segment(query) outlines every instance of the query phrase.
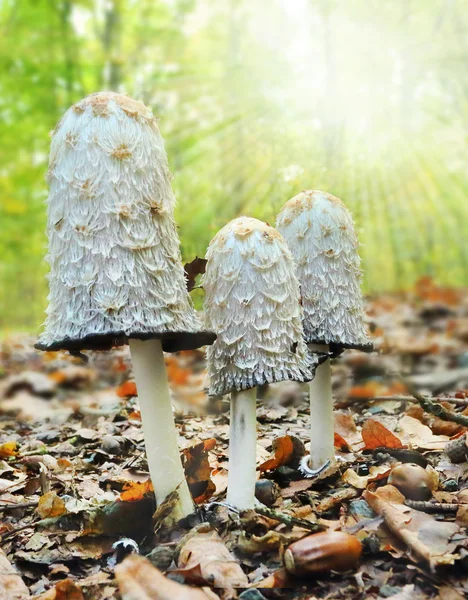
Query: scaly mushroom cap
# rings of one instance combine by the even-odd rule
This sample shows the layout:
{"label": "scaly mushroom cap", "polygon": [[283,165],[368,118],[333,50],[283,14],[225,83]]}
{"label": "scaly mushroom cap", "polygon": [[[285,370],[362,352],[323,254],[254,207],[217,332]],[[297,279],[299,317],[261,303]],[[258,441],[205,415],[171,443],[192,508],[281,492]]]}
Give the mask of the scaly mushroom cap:
{"label": "scaly mushroom cap", "polygon": [[358,252],[359,243],[357,238],[351,213],[339,199],[327,193],[309,190],[300,193],[285,204],[277,218],[277,227],[286,241],[294,257],[297,268],[296,272],[300,283],[304,318],[304,330],[306,342],[330,344],[332,351],[338,351],[345,348],[356,348],[367,351],[373,350],[364,327],[364,314],[362,293],[360,287],[361,277],[360,258]]}
{"label": "scaly mushroom cap", "polygon": [[49,162],[48,235],[49,240],[50,290],[45,329],[36,347],[45,350],[108,349],[128,342],[128,338],[160,338],[166,351],[195,348],[213,341],[216,335],[204,331],[187,292],[173,212],[175,202],[163,140],[152,112],[142,103],[120,94],[104,92],[88,96],[68,110],[53,133]]}
{"label": "scaly mushroom cap", "polygon": [[319,360],[317,355],[308,356],[308,351],[303,339],[302,314],[299,299],[299,285],[295,275],[292,256],[280,234],[267,224],[252,218],[241,217],[232,221],[219,231],[210,244],[206,256],[207,262],[203,285],[205,290],[205,314],[207,327],[216,332],[217,339],[207,352],[210,381],[210,394],[220,396],[235,390],[240,391],[264,384],[286,380],[309,381]]}

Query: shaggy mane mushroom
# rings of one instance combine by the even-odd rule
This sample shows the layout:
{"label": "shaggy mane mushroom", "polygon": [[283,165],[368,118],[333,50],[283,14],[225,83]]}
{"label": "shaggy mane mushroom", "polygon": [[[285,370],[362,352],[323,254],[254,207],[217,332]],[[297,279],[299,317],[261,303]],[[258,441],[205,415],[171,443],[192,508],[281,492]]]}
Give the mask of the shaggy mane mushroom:
{"label": "shaggy mane mushroom", "polygon": [[319,360],[317,354],[309,355],[303,339],[302,314],[299,299],[299,286],[295,275],[292,256],[280,234],[267,224],[252,218],[242,217],[229,222],[211,241],[206,256],[207,262],[203,285],[205,290],[205,314],[208,327],[217,333],[217,339],[207,352],[211,395],[218,396],[231,393],[231,403],[228,490],[227,502],[241,509],[253,508],[256,476],[256,387],[264,384],[288,380],[309,381]]}
{"label": "shaggy mane mushroom", "polygon": [[[312,351],[329,352],[333,357],[349,347],[371,352],[373,347],[368,338],[364,325],[364,312],[361,288],[361,270],[358,249],[359,245],[351,213],[337,197],[320,191],[311,190],[302,192],[287,202],[278,215],[277,227],[285,239],[295,259],[297,274],[301,288],[301,295],[304,314],[304,332],[306,341]],[[311,431],[310,454],[303,463],[304,474],[312,476],[329,461],[335,460],[334,441],[333,400],[332,396],[330,360],[326,360],[317,369],[316,376],[310,384],[310,413]]]}
{"label": "shaggy mane mushroom", "polygon": [[187,292],[173,212],[175,200],[170,183],[170,174],[163,140],[152,112],[142,103],[121,94],[102,92],[89,96],[71,107],[65,114],[54,131],[51,144],[48,179],[50,187],[48,202],[49,276],[50,293],[45,328],[36,346],[42,350],[108,350],[115,346],[129,343],[140,403],[149,469],[158,505],[171,492],[178,488],[180,500],[173,516],[182,517],[193,511],[193,503],[185,479],[179,455],[163,353],[196,348],[213,342],[215,334],[204,330]]}

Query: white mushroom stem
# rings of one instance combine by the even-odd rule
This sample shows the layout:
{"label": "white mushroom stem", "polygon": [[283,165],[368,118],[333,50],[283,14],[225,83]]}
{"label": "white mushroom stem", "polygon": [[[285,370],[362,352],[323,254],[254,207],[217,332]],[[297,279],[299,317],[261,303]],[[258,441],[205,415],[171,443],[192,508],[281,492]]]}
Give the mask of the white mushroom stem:
{"label": "white mushroom stem", "polygon": [[230,430],[228,474],[228,487],[227,502],[240,510],[253,508],[255,501],[256,463],[256,387],[248,390],[237,392],[233,391],[231,395],[230,412]]}
{"label": "white mushroom stem", "polygon": [[[319,469],[329,460],[332,464],[335,459],[334,436],[333,398],[332,392],[330,358],[317,367],[314,379],[309,383],[310,405],[310,451],[309,468],[314,471]],[[326,344],[309,344],[309,349],[314,352],[328,352],[330,347]]]}
{"label": "white mushroom stem", "polygon": [[145,341],[130,339],[129,343],[142,418],[147,460],[158,507],[168,495],[176,489],[179,495],[179,501],[172,513],[173,518],[177,520],[191,514],[194,510],[193,501],[186,480],[180,457],[164,358],[161,341],[156,339]]}

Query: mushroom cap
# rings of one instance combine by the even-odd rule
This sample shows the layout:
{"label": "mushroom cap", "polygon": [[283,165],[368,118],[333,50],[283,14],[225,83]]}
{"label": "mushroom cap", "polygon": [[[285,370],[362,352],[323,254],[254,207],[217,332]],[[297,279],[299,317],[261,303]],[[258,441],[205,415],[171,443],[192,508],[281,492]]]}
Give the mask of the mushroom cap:
{"label": "mushroom cap", "polygon": [[318,354],[309,353],[303,338],[302,313],[299,301],[299,285],[294,272],[293,258],[281,235],[269,225],[253,218],[241,217],[232,221],[219,231],[210,243],[206,256],[207,262],[203,285],[205,290],[205,316],[207,327],[216,332],[217,339],[207,352],[210,381],[210,395],[223,395],[233,391],[240,391],[264,384],[287,380],[308,381],[314,377],[314,368],[319,362]]}
{"label": "mushroom cap", "polygon": [[165,351],[195,348],[214,341],[215,335],[204,330],[187,291],[173,211],[175,200],[170,183],[170,173],[163,140],[152,112],[142,103],[119,93],[101,92],[87,97],[73,106],[66,112],[53,133],[50,153],[48,178],[50,189],[48,201],[49,275],[49,301],[45,329],[35,347],[45,350],[107,349],[127,343],[129,338],[160,338]]}
{"label": "mushroom cap", "polygon": [[330,194],[315,190],[309,190],[300,193],[286,203],[277,217],[277,227],[286,241],[294,257],[296,264],[296,272],[300,283],[304,318],[304,330],[306,343],[329,344],[332,351],[338,352],[345,348],[355,348],[367,351],[373,350],[364,326],[364,311],[362,294],[360,286],[362,276],[358,251],[359,245],[351,213],[338,198]]}

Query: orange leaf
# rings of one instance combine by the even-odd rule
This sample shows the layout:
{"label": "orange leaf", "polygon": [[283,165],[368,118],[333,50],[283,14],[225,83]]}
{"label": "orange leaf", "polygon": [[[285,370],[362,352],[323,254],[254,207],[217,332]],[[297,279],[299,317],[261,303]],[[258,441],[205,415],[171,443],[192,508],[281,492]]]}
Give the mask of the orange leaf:
{"label": "orange leaf", "polygon": [[37,511],[41,518],[45,518],[58,517],[63,515],[67,512],[65,504],[63,500],[54,492],[50,491],[40,497],[37,509]]}
{"label": "orange leaf", "polygon": [[217,441],[213,438],[204,441],[183,450],[183,463],[188,485],[192,495],[196,504],[200,504],[206,501],[212,496],[216,489],[215,485],[211,478],[212,472],[212,468],[208,459],[208,451],[213,449]]}
{"label": "orange leaf", "polygon": [[18,454],[18,446],[17,442],[13,441],[9,442],[7,442],[1,445],[0,446],[0,458],[7,458],[15,456]]}
{"label": "orange leaf", "polygon": [[57,583],[54,588],[50,589],[39,597],[38,596],[38,600],[84,600],[83,594],[79,586],[70,579],[66,579]]}
{"label": "orange leaf", "polygon": [[403,445],[399,438],[378,421],[373,419],[368,419],[362,428],[362,437],[365,444],[365,449],[373,449],[382,447],[389,448],[402,448]]}
{"label": "orange leaf", "polygon": [[344,452],[349,452],[350,450],[348,444],[344,438],[339,434],[335,432],[334,435],[334,447]]}
{"label": "orange leaf", "polygon": [[300,459],[305,455],[305,450],[301,441],[293,436],[288,435],[276,438],[273,442],[273,446],[274,456],[261,464],[258,468],[261,472],[277,469],[278,467],[289,464],[293,462],[299,463]]}
{"label": "orange leaf", "polygon": [[131,481],[124,483],[123,490],[120,495],[120,499],[123,501],[128,501],[132,502],[141,500],[147,494],[154,491],[154,489],[150,479],[142,482],[135,481]]}
{"label": "orange leaf", "polygon": [[137,396],[137,390],[136,385],[134,381],[126,381],[117,388],[116,392],[119,397],[124,398],[128,398]]}
{"label": "orange leaf", "polygon": [[372,398],[380,395],[383,387],[381,384],[376,381],[369,381],[362,385],[355,386],[351,388],[348,394],[349,398],[359,399],[363,399]]}
{"label": "orange leaf", "polygon": [[192,375],[192,370],[186,367],[182,367],[174,360],[170,361],[166,364],[166,370],[169,381],[174,384],[182,386],[187,384],[190,376]]}

